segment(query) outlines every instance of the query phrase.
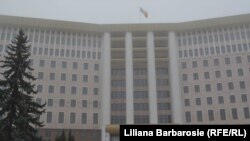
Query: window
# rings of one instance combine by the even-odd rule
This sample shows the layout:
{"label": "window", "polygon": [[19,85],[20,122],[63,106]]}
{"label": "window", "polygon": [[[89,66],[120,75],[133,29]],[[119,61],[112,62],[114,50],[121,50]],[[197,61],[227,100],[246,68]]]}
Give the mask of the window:
{"label": "window", "polygon": [[67,68],[67,62],[63,61],[62,62],[62,68]]}
{"label": "window", "polygon": [[188,78],[187,74],[183,74],[183,81],[187,81],[188,79]]}
{"label": "window", "polygon": [[222,83],[217,83],[217,91],[222,91],[223,90]]}
{"label": "window", "polygon": [[157,97],[160,98],[169,98],[170,96],[170,92],[168,91],[161,90],[163,91],[157,91]]}
{"label": "window", "polygon": [[204,67],[208,67],[208,60],[203,60],[203,65]]}
{"label": "window", "polygon": [[99,76],[94,76],[94,82],[97,83],[99,82]]}
{"label": "window", "polygon": [[246,94],[242,94],[241,97],[242,102],[247,102],[247,95]]}
{"label": "window", "polygon": [[229,65],[230,63],[230,58],[225,58],[225,64]]}
{"label": "window", "polygon": [[51,107],[53,106],[53,99],[48,99],[48,106]]}
{"label": "window", "polygon": [[96,100],[93,101],[93,106],[94,108],[98,108],[98,101]]}
{"label": "window", "polygon": [[245,82],[244,81],[240,81],[239,83],[240,89],[245,89]]}
{"label": "window", "polygon": [[221,78],[221,74],[220,71],[215,71],[215,77],[217,78]]}
{"label": "window", "polygon": [[223,96],[218,96],[218,100],[219,104],[224,104],[224,100]]}
{"label": "window", "polygon": [[87,107],[87,100],[82,100],[82,107]]}
{"label": "window", "polygon": [[232,51],[235,52],[236,52],[236,45],[232,45]]}
{"label": "window", "polygon": [[72,86],[71,89],[71,94],[76,94],[77,92],[77,88],[74,86]]}
{"label": "window", "polygon": [[43,87],[43,85],[37,85],[37,89],[38,93],[42,93]]}
{"label": "window", "polygon": [[63,49],[61,49],[60,52],[60,56],[63,57],[64,57],[65,50]]}
{"label": "window", "polygon": [[64,107],[65,104],[65,100],[64,99],[60,99],[59,101],[59,105],[60,107]]}
{"label": "window", "polygon": [[186,62],[182,62],[182,69],[184,69],[188,66],[186,66]]}
{"label": "window", "polygon": [[199,93],[200,91],[200,86],[199,85],[195,85],[194,88],[196,93]]}
{"label": "window", "polygon": [[134,118],[134,124],[149,124],[149,116],[147,115],[135,115]]}
{"label": "window", "polygon": [[245,119],[249,119],[250,117],[249,107],[244,107],[243,110]]}
{"label": "window", "polygon": [[50,73],[50,80],[55,80],[55,73]]}
{"label": "window", "polygon": [[45,48],[44,51],[44,55],[46,55],[47,57],[48,53],[48,48]]}
{"label": "window", "polygon": [[194,54],[197,58],[198,54],[198,49],[194,49]]}
{"label": "window", "polygon": [[220,54],[220,49],[217,45],[215,49],[216,50],[216,54]]}
{"label": "window", "polygon": [[83,75],[83,82],[88,82],[88,75]]}
{"label": "window", "polygon": [[49,90],[49,93],[54,93],[54,86],[51,86],[50,84],[49,88],[48,92]]}
{"label": "window", "polygon": [[193,78],[194,80],[198,80],[199,79],[198,74],[199,73],[193,73]]}
{"label": "window", "polygon": [[210,54],[213,55],[215,54],[215,50],[214,47],[210,47]]}
{"label": "window", "polygon": [[179,54],[179,58],[182,58],[183,54],[182,56],[182,51],[180,49]]}
{"label": "window", "polygon": [[184,99],[184,102],[185,106],[190,106],[190,102],[189,99]]}
{"label": "window", "polygon": [[51,123],[52,121],[52,112],[47,112],[47,116],[46,121],[47,123]]}
{"label": "window", "polygon": [[72,74],[72,81],[77,81],[77,74]]}
{"label": "window", "polygon": [[186,120],[187,123],[191,122],[191,113],[189,112],[185,112],[185,116]]}
{"label": "window", "polygon": [[247,58],[248,62],[250,62],[250,55],[248,55]]}
{"label": "window", "polygon": [[56,61],[51,61],[50,67],[53,68],[57,67],[56,66]]}
{"label": "window", "polygon": [[227,76],[228,77],[232,77],[232,71],[230,70],[226,70]]}
{"label": "window", "polygon": [[[125,103],[115,103],[111,104],[111,110],[114,111],[125,111],[126,110],[126,106]],[[135,103],[134,106],[135,108],[136,106],[136,110],[141,110],[145,108],[148,109],[148,105]]]}
{"label": "window", "polygon": [[220,109],[220,116],[221,120],[226,120],[226,116],[225,109]]}
{"label": "window", "polygon": [[61,79],[62,81],[66,81],[66,74],[64,73],[61,74]]}
{"label": "window", "polygon": [[59,49],[55,49],[55,56],[59,56]]}
{"label": "window", "polygon": [[238,76],[243,76],[243,69],[239,68],[241,69],[238,69]]}
{"label": "window", "polygon": [[225,48],[225,47],[226,46],[221,46],[221,51],[223,55],[226,51]]}
{"label": "window", "polygon": [[[134,110],[136,111],[145,110],[143,111],[148,110],[148,106],[149,108],[148,103],[134,103]],[[159,102],[158,104],[158,110],[160,108],[164,108],[162,107],[163,106],[159,107]],[[125,106],[124,106],[124,107],[125,110]],[[126,105],[124,104],[123,104],[124,105]]]}
{"label": "window", "polygon": [[43,72],[38,72],[38,80],[43,80]]}
{"label": "window", "polygon": [[95,71],[99,71],[99,64],[94,64],[94,69]]}
{"label": "window", "polygon": [[75,56],[75,50],[71,50],[71,57],[74,58]]}
{"label": "window", "polygon": [[71,103],[71,107],[76,107],[76,100],[73,100],[72,98]]}
{"label": "window", "polygon": [[83,65],[84,70],[88,70],[88,63],[84,63],[84,67]]}
{"label": "window", "polygon": [[197,61],[193,61],[192,64],[193,68],[197,68],[198,66]]}
{"label": "window", "polygon": [[93,113],[93,124],[98,124],[98,113]]}
{"label": "window", "polygon": [[204,55],[204,51],[203,48],[199,48],[200,56],[203,56]]}
{"label": "window", "polygon": [[82,94],[87,95],[88,92],[88,88],[87,87],[83,87],[82,92]]}
{"label": "window", "polygon": [[210,92],[211,90],[211,85],[210,84],[206,84],[205,86],[206,92]]}
{"label": "window", "polygon": [[70,114],[70,123],[73,124],[75,123],[75,116],[76,114],[72,112]]}
{"label": "window", "polygon": [[185,94],[189,93],[189,91],[188,86],[184,86],[183,89],[183,90]]}
{"label": "window", "polygon": [[214,66],[219,66],[219,59],[214,59]]}
{"label": "window", "polygon": [[213,110],[208,110],[208,115],[209,121],[214,121],[214,114]]}
{"label": "window", "polygon": [[228,84],[228,88],[229,90],[233,90],[234,88],[233,82],[229,82]]}
{"label": "window", "polygon": [[232,118],[235,120],[238,119],[238,115],[237,110],[236,108],[232,108],[231,110],[232,114]]}
{"label": "window", "polygon": [[98,88],[94,88],[93,92],[94,90],[94,95],[98,95],[99,91],[98,93]]}
{"label": "window", "polygon": [[82,113],[82,118],[81,122],[82,124],[86,124],[87,122],[87,114],[86,113]]}
{"label": "window", "polygon": [[236,59],[236,63],[238,64],[242,62],[241,60],[241,56],[237,56]]}
{"label": "window", "polygon": [[231,47],[232,46],[228,45],[226,47],[228,53],[231,53]]}
{"label": "window", "polygon": [[73,62],[73,69],[77,69],[78,67],[78,66],[77,62]]}
{"label": "window", "polygon": [[204,72],[204,77],[205,79],[209,79],[210,77],[209,76],[209,72]]}
{"label": "window", "polygon": [[202,111],[197,111],[197,121],[200,122],[202,121]]}
{"label": "window", "polygon": [[159,115],[158,117],[158,121],[160,124],[163,123],[171,123],[171,115]]}
{"label": "window", "polygon": [[42,67],[44,67],[45,63],[45,61],[44,60],[40,60],[39,62],[39,66]]}
{"label": "window", "polygon": [[40,47],[38,51],[38,54],[41,55],[42,55],[43,50],[44,49]]}
{"label": "window", "polygon": [[80,58],[81,57],[81,53],[80,50],[77,50],[77,58]]}
{"label": "window", "polygon": [[69,57],[70,55],[70,50],[67,49],[66,52],[66,57]]}
{"label": "window", "polygon": [[[158,108],[158,110],[170,110],[171,106],[170,107],[170,103],[164,103],[166,102],[163,103],[161,102],[157,104]],[[148,106],[149,108],[148,103],[144,103],[145,106],[143,107],[145,107],[144,110],[148,110]]]}
{"label": "window", "polygon": [[86,52],[84,51],[82,51],[82,58],[86,58]]}
{"label": "window", "polygon": [[64,123],[64,112],[59,112],[58,121],[58,123]]}
{"label": "window", "polygon": [[235,103],[236,99],[235,101],[235,96],[234,95],[230,95],[229,99],[230,97],[230,103]]}
{"label": "window", "polygon": [[207,97],[207,105],[212,105],[212,97]]}
{"label": "window", "polygon": [[241,44],[238,44],[238,52],[242,52],[242,48]]}
{"label": "window", "polygon": [[209,48],[206,47],[205,50],[205,55],[209,55]]}
{"label": "window", "polygon": [[[157,86],[164,86],[169,85],[168,79],[157,79],[156,83],[157,81],[156,85],[157,83]],[[147,83],[146,81],[145,84]]]}
{"label": "window", "polygon": [[201,105],[201,99],[200,98],[196,98],[196,105]]}
{"label": "window", "polygon": [[60,92],[61,94],[65,94],[65,86],[60,86]]}

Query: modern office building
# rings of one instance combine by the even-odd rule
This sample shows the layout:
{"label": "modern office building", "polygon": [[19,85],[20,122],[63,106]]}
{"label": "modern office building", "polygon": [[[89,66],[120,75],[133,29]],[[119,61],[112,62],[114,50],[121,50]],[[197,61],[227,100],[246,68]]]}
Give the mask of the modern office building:
{"label": "modern office building", "polygon": [[196,21],[177,23],[141,24],[92,24],[31,18],[7,16],[0,16],[0,59],[2,59],[6,46],[21,27],[30,38],[32,65],[35,69],[32,74],[38,78],[35,83],[39,92],[34,99],[40,103],[47,102],[46,111],[40,118],[46,125],[40,129],[40,134],[46,139],[52,140],[64,130],[71,130],[77,141],[85,140],[90,141],[114,141],[119,140],[113,125],[126,124],[246,124],[250,122],[250,22],[250,14],[242,15]]}

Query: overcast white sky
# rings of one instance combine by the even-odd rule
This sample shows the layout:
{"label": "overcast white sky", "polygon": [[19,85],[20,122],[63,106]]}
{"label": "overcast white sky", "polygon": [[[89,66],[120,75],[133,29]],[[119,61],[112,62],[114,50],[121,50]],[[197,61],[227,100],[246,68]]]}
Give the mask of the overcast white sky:
{"label": "overcast white sky", "polygon": [[[178,22],[195,20],[211,18],[234,15],[245,14],[250,14],[250,0],[0,0],[0,15],[9,15],[31,17],[51,19],[85,22],[88,23],[139,23],[140,20],[143,23],[159,23]],[[149,13],[149,17],[145,19],[139,11],[139,7],[141,7]]]}

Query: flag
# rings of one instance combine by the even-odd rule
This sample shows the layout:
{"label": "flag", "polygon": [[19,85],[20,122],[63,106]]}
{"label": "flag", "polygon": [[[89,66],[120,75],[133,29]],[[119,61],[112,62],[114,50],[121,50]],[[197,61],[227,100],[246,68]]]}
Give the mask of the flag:
{"label": "flag", "polygon": [[147,11],[146,11],[140,7],[140,10],[141,12],[144,16],[146,19],[148,16],[148,15]]}

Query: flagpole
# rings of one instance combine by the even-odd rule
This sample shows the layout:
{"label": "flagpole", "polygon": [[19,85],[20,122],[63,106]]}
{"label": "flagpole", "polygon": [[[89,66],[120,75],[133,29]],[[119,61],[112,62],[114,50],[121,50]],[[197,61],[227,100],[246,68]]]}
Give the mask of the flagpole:
{"label": "flagpole", "polygon": [[140,6],[139,9],[139,24],[141,24],[141,15]]}

